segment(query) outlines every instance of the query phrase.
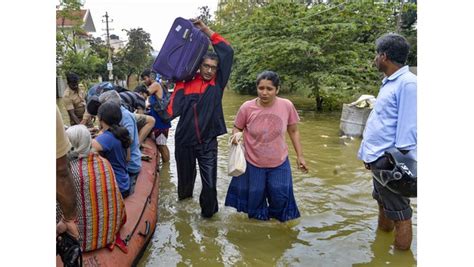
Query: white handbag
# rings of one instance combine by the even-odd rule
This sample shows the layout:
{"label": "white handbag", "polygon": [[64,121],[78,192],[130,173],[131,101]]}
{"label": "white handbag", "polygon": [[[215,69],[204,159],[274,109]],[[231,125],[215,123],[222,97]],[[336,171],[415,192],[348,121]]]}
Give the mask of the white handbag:
{"label": "white handbag", "polygon": [[237,138],[238,144],[236,145],[232,144],[232,135],[229,139],[229,152],[228,171],[228,175],[231,176],[239,176],[245,173],[246,169],[245,150],[243,143],[242,136],[242,132],[239,132],[235,134],[235,138]]}

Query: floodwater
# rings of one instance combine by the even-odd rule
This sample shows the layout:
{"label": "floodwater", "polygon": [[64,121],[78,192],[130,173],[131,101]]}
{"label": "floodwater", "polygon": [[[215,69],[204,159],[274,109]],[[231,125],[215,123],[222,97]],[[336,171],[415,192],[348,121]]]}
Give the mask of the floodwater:
{"label": "floodwater", "polygon": [[[294,193],[301,214],[300,218],[284,223],[274,220],[266,221],[250,220],[245,213],[239,213],[233,208],[224,206],[225,197],[231,177],[227,176],[228,140],[229,134],[219,137],[218,172],[217,186],[219,206],[219,212],[210,219],[202,219],[200,213],[199,198],[201,183],[198,171],[193,199],[177,201],[177,176],[174,155],[174,131],[178,120],[173,121],[168,144],[171,154],[171,162],[161,166],[160,177],[160,193],[158,223],[153,237],[138,266],[342,266],[417,266],[417,208],[416,199],[412,199],[413,214],[413,241],[411,250],[404,252],[395,250],[392,244],[394,234],[377,231],[377,203],[371,197],[372,185],[370,174],[356,157],[360,143],[360,139],[339,138],[339,123],[340,113],[320,114],[299,109],[308,103],[304,98],[288,97],[294,102],[301,119],[299,126],[304,156],[311,171],[305,175],[294,167],[296,160],[294,150],[288,137],[289,157],[292,165]],[[253,98],[226,91],[223,102],[227,127],[230,133],[237,110],[244,101]]]}
{"label": "floodwater", "polygon": [[[178,121],[173,121],[168,142],[171,154],[171,162],[162,166],[160,174],[160,197],[158,223],[154,236],[140,263],[140,266],[377,266],[385,265],[394,266],[416,266],[417,242],[416,237],[417,225],[416,199],[413,199],[413,230],[414,236],[411,251],[403,252],[392,249],[393,233],[377,232],[377,203],[371,197],[372,186],[371,177],[356,156],[360,143],[360,139],[340,139],[339,134],[339,113],[323,114],[298,110],[301,121],[299,125],[304,156],[310,170],[307,175],[294,168],[296,157],[291,142],[287,136],[293,173],[294,193],[301,215],[298,219],[284,223],[275,220],[261,221],[248,219],[246,214],[237,212],[234,208],[224,207],[225,197],[231,177],[227,177],[228,141],[229,134],[219,137],[218,172],[217,186],[219,206],[219,212],[211,219],[203,219],[200,214],[199,197],[201,189],[201,181],[198,173],[193,198],[177,202],[177,176],[174,155],[174,130]],[[254,97],[242,96],[226,90],[223,101],[227,129],[230,133],[237,110],[244,101]],[[308,102],[298,98],[290,98],[297,108]]]}

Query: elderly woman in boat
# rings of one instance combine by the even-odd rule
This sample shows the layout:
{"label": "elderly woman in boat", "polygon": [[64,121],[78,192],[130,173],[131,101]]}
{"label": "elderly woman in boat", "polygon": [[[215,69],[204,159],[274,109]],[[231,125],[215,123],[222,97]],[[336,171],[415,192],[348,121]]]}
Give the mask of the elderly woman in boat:
{"label": "elderly woman in boat", "polygon": [[113,169],[109,161],[98,154],[91,152],[92,139],[88,130],[84,125],[76,125],[67,129],[66,131],[72,147],[68,155],[71,172],[73,176],[74,183],[77,194],[77,215],[78,213],[77,223],[79,230],[81,247],[83,252],[90,251],[104,247],[111,249],[117,244],[120,249],[126,249],[119,235],[119,231],[125,220],[125,206],[118,186],[115,177]]}

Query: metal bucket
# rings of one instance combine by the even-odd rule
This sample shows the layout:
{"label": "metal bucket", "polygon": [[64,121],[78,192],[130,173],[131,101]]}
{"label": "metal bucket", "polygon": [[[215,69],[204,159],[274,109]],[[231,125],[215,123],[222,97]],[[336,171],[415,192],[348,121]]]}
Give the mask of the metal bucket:
{"label": "metal bucket", "polygon": [[56,79],[56,98],[62,98],[64,94],[65,88],[66,90],[66,81],[61,77],[57,76]]}
{"label": "metal bucket", "polygon": [[363,133],[367,119],[372,109],[366,108],[359,108],[355,106],[351,106],[347,104],[343,104],[343,107],[340,122],[340,135],[343,135],[357,137],[361,137]]}

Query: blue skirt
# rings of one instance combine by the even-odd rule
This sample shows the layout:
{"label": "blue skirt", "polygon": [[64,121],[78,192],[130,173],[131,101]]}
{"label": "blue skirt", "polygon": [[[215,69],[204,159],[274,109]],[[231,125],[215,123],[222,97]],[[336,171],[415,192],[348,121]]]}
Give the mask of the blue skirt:
{"label": "blue skirt", "polygon": [[232,178],[226,197],[225,206],[230,206],[235,208],[240,212],[248,213],[248,217],[260,220],[267,220],[274,218],[282,222],[294,219],[301,216],[297,207],[293,192],[292,177],[290,165],[288,158],[279,166],[274,168],[259,168],[247,162],[246,172],[240,176]]}

